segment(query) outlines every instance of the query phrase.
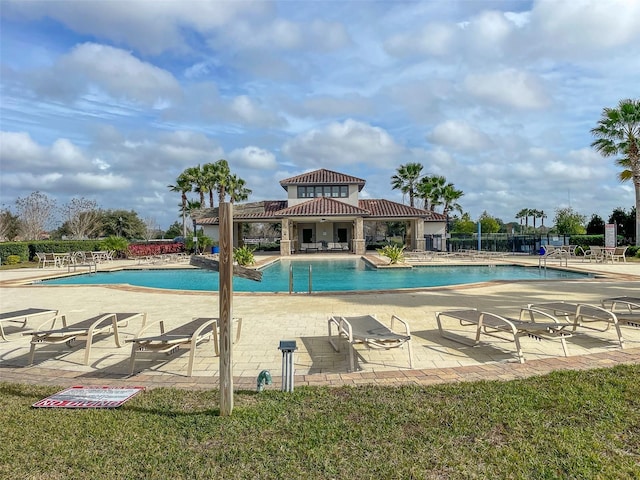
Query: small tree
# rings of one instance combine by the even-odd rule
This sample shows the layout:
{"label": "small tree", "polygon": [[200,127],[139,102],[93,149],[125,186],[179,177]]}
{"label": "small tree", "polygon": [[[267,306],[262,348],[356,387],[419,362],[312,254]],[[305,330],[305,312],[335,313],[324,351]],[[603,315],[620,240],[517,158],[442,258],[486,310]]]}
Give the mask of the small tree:
{"label": "small tree", "polygon": [[37,191],[32,193],[27,197],[21,198],[20,196],[16,201],[17,214],[20,220],[21,232],[23,236],[26,240],[35,240],[40,239],[42,234],[44,233],[51,222],[56,208],[56,203],[54,199],[50,199],[46,194]]}
{"label": "small tree", "polygon": [[619,208],[614,209],[607,222],[617,225],[618,234],[625,238],[625,242],[632,243],[635,232],[635,221],[636,217],[635,206],[630,209],[628,214],[624,208],[617,207]]}
{"label": "small tree", "polygon": [[565,208],[556,209],[555,223],[558,234],[565,235],[579,235],[587,233],[584,225],[586,221],[586,217],[574,211],[572,207]]}
{"label": "small tree", "polygon": [[489,215],[487,211],[484,211],[479,218],[479,221],[481,225],[481,229],[482,233],[496,233],[500,231],[500,222],[493,217]]}
{"label": "small tree", "polygon": [[106,236],[117,236],[129,239],[140,239],[144,238],[146,228],[143,222],[135,211],[117,210],[107,210],[102,213],[102,234]]}
{"label": "small tree", "polygon": [[174,238],[182,235],[182,228],[179,222],[176,221],[171,225],[170,226],[164,234],[166,238]]}
{"label": "small tree", "polygon": [[3,209],[0,213],[0,241],[12,241],[18,236],[20,229],[20,222],[18,217],[12,214],[9,210]]}
{"label": "small tree", "polygon": [[451,233],[468,234],[472,234],[477,231],[477,227],[476,223],[471,220],[469,213],[463,213],[460,218],[454,217],[451,228]]}
{"label": "small tree", "polygon": [[605,228],[605,224],[603,219],[597,214],[593,214],[589,222],[586,227],[586,233],[589,235],[598,235],[603,234]]}
{"label": "small tree", "polygon": [[158,222],[153,218],[148,217],[142,220],[145,228],[144,233],[144,238],[148,243],[148,241],[157,237],[159,232]]}
{"label": "small tree", "polygon": [[101,229],[101,213],[98,208],[96,201],[81,197],[79,198],[74,198],[68,203],[63,206],[63,210],[66,220],[66,226],[69,230],[71,237],[77,239],[83,239],[92,236]]}

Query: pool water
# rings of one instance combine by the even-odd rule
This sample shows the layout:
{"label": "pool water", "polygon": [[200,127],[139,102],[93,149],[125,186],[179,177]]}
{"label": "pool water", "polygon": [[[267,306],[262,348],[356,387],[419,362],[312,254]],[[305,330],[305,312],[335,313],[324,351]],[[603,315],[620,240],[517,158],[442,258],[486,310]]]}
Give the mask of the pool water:
{"label": "pool water", "polygon": [[[293,292],[305,292],[309,291],[309,271],[311,267],[312,291],[365,291],[442,286],[501,280],[536,280],[589,278],[587,274],[548,269],[504,265],[494,266],[416,266],[410,268],[376,269],[360,259],[348,260],[325,260],[303,261],[282,260],[264,268],[261,282],[234,277],[233,286],[235,292],[289,292],[289,268],[293,265]],[[199,269],[164,269],[160,270],[128,270],[81,275],[44,281],[41,285],[114,284],[128,284],[138,286],[167,289],[211,291],[217,291],[219,287],[218,273]]]}

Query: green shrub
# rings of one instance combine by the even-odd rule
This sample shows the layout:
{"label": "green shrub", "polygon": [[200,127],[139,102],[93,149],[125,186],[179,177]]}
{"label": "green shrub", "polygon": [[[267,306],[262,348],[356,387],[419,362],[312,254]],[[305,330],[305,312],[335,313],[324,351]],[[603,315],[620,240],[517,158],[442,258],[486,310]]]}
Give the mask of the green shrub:
{"label": "green shrub", "polygon": [[[213,242],[213,240],[206,236],[201,233],[195,236],[197,237],[197,247],[199,252],[205,252],[212,246],[217,245],[217,242]],[[187,251],[191,252],[195,252],[195,243],[193,240],[193,236],[188,236],[185,240],[185,247]]]}
{"label": "green shrub", "polygon": [[92,251],[105,250],[102,247],[102,241],[97,239],[92,239],[88,240],[51,240],[24,242],[28,245],[29,259],[36,259],[36,252],[49,253],[65,253],[79,251]]}
{"label": "green shrub", "polygon": [[124,257],[127,251],[129,244],[128,240],[122,237],[111,236],[102,241],[100,246],[100,250],[115,251],[116,253],[116,257],[120,258]]}
{"label": "green shrub", "polygon": [[21,257],[18,255],[9,255],[6,259],[6,264],[11,265],[15,265],[21,263]]}
{"label": "green shrub", "polygon": [[235,262],[242,266],[252,265],[255,264],[254,251],[255,249],[249,246],[245,245],[234,249],[233,257]]}
{"label": "green shrub", "polygon": [[395,264],[399,262],[404,262],[404,257],[403,253],[406,246],[400,246],[396,244],[389,244],[377,250],[379,254],[386,257],[390,260],[389,264]]}
{"label": "green shrub", "polygon": [[4,242],[0,244],[0,259],[6,259],[12,255],[17,255],[23,261],[27,261],[31,258],[29,254],[29,247],[28,243],[24,242]]}

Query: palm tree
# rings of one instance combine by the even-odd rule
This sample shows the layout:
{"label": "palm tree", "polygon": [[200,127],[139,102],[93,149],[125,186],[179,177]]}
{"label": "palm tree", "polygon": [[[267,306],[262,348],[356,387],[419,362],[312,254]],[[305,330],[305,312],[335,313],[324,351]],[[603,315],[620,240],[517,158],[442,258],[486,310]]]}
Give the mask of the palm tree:
{"label": "palm tree", "polygon": [[462,190],[457,190],[452,183],[448,183],[448,184],[444,186],[442,190],[443,212],[444,215],[447,216],[451,210],[457,211],[462,213],[462,208],[457,201],[461,198],[464,194]]}
{"label": "palm tree", "polygon": [[228,193],[230,197],[230,203],[234,203],[236,201],[242,201],[247,199],[252,192],[252,190],[246,188],[246,182],[234,174],[229,177],[228,186]]}
{"label": "palm tree", "polygon": [[537,218],[541,218],[540,217],[541,212],[539,210],[535,209],[531,209],[530,208],[529,213],[533,218],[533,228],[535,233],[536,226],[536,222]]}
{"label": "palm tree", "polygon": [[520,220],[521,232],[522,234],[523,220],[525,217],[527,220],[527,228],[528,226],[528,221],[529,209],[524,208],[526,209],[521,209],[515,216],[515,218]]}
{"label": "palm tree", "polygon": [[216,163],[207,163],[202,166],[202,172],[203,176],[204,184],[209,196],[209,207],[212,208],[214,207],[214,194],[217,190],[217,185],[219,174],[220,165],[217,161]]}
{"label": "palm tree", "polygon": [[433,175],[422,177],[416,187],[417,192],[416,195],[424,201],[423,209],[434,211],[436,206],[442,204],[442,198],[443,192],[446,182],[446,178],[443,176],[438,176]]}
{"label": "palm tree", "polygon": [[618,175],[620,181],[632,180],[635,189],[636,225],[635,245],[640,247],[640,100],[626,99],[620,101],[617,108],[604,108],[597,126],[591,130],[592,135],[597,139],[590,145],[605,157],[623,155],[623,158],[616,160],[616,164],[625,169]]}
{"label": "palm tree", "polygon": [[409,163],[405,165],[401,165],[397,170],[397,173],[391,177],[391,181],[392,189],[399,189],[403,194],[403,199],[405,194],[409,193],[410,206],[414,208],[414,198],[416,191],[416,186],[421,176],[423,167],[420,163]]}
{"label": "palm tree", "polygon": [[190,181],[194,192],[199,193],[200,205],[205,205],[205,194],[208,190],[207,189],[207,183],[206,178],[203,171],[200,167],[200,165],[188,168],[183,172]]}
{"label": "palm tree", "polygon": [[171,191],[180,192],[181,194],[181,205],[180,203],[182,219],[183,236],[186,237],[186,225],[187,203],[188,201],[186,193],[191,191],[192,185],[190,180],[187,175],[183,172],[177,177],[175,185],[169,185],[168,187]]}
{"label": "palm tree", "polygon": [[231,174],[229,166],[227,160],[221,159],[216,162],[215,173],[216,171],[215,183],[218,194],[218,199],[219,203],[224,203],[226,195],[226,191],[229,185],[230,181]]}

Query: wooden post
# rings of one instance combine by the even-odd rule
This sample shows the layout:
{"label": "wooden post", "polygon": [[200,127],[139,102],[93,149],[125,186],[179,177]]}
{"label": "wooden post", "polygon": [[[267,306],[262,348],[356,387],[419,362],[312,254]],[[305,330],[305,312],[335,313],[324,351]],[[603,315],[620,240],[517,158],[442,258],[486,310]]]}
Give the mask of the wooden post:
{"label": "wooden post", "polygon": [[232,360],[232,329],[233,307],[232,303],[233,293],[233,205],[225,202],[219,204],[220,261],[219,266],[219,322],[220,334],[219,338],[220,344],[219,370],[220,392],[220,416],[230,416],[233,409],[233,383]]}

